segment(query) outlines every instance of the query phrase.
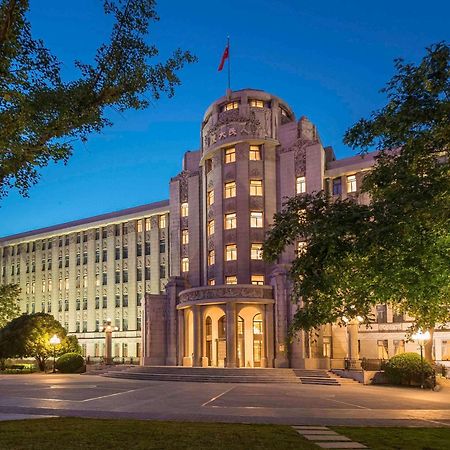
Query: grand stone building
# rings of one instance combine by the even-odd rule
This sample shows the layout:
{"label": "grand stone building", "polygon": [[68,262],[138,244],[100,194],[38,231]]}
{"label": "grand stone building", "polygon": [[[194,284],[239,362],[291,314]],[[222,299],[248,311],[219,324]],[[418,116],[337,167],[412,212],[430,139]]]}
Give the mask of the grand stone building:
{"label": "grand stone building", "polygon": [[[170,200],[0,239],[0,282],[18,282],[22,289],[21,308],[26,312],[43,311],[51,313],[71,332],[77,335],[87,356],[98,357],[103,354],[102,323],[110,317],[115,325],[113,355],[117,357],[140,357],[144,364],[233,367],[329,367],[342,365],[344,358],[387,358],[399,352],[416,350],[416,344],[406,341],[405,333],[411,319],[395,313],[385,304],[375,309],[376,322],[366,329],[354,321],[343,327],[331,323],[311,333],[299,333],[292,343],[286,337],[296,306],[290,299],[289,265],[302,243],[288,249],[275,264],[263,263],[261,247],[275,212],[281,210],[284,198],[325,189],[333,196],[350,197],[359,202],[369,202],[368,198],[359,192],[362,177],[374,164],[374,154],[337,160],[331,147],[323,147],[316,128],[305,116],[297,120],[288,104],[279,98],[259,90],[246,89],[228,93],[208,107],[202,122],[200,150],[185,153],[182,171],[170,181]],[[436,360],[448,360],[450,356],[450,333],[444,328],[433,335]]]}

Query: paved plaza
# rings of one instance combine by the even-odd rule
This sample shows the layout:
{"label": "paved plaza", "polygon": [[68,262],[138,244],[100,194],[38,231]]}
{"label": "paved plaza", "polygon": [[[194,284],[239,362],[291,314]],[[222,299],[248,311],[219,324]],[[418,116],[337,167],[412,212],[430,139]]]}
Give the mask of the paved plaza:
{"label": "paved plaza", "polygon": [[372,386],[354,384],[338,386],[315,386],[296,384],[232,384],[121,380],[92,375],[31,374],[27,375],[0,375],[0,418],[5,419],[27,418],[39,415],[52,416],[71,416],[105,418],[125,418],[200,421],[210,421],[304,425],[450,426],[450,389],[444,389],[439,392],[422,391],[418,389]]}

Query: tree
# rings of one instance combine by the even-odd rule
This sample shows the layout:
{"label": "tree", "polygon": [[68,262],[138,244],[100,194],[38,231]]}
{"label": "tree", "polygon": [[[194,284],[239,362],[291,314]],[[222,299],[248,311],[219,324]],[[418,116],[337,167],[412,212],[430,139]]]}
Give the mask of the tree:
{"label": "tree", "polygon": [[0,328],[4,327],[11,320],[19,315],[20,311],[18,303],[19,298],[20,290],[19,286],[15,284],[8,284],[4,285],[0,285]]}
{"label": "tree", "polygon": [[67,332],[57,320],[51,315],[43,313],[30,314],[24,314],[9,322],[4,328],[0,330],[0,354],[2,358],[29,357],[35,358],[41,371],[45,370],[45,361],[54,354],[55,349],[50,343],[50,338],[55,334],[60,338],[61,342],[56,348],[56,356],[69,351],[75,351],[80,350],[75,336],[67,336]]}
{"label": "tree", "polygon": [[418,65],[406,64],[400,59],[395,62],[397,72],[384,90],[388,99],[387,105],[368,119],[362,119],[346,133],[343,141],[363,155],[374,146],[378,151],[375,168],[363,179],[362,191],[369,194],[372,200],[370,205],[360,205],[352,199],[333,202],[326,192],[296,197],[288,200],[282,212],[276,215],[274,224],[264,245],[264,258],[273,262],[286,247],[302,239],[307,245],[292,263],[290,273],[293,280],[293,299],[302,304],[294,319],[293,332],[299,329],[309,329],[323,324],[361,316],[370,323],[372,307],[380,303],[391,303],[396,309],[415,317],[415,328],[428,328],[450,320],[450,169],[449,161],[450,141],[450,91],[449,72],[450,50],[447,44],[441,43],[428,48],[426,55]]}
{"label": "tree", "polygon": [[60,63],[45,46],[43,42],[32,37],[31,26],[26,17],[29,7],[29,0],[1,0],[0,7],[0,199],[14,186],[21,194],[26,195],[30,186],[38,181],[38,168],[44,167],[51,161],[67,161],[73,152],[74,140],[86,141],[91,132],[99,132],[112,122],[107,118],[108,107],[122,112],[128,109],[142,109],[165,93],[170,97],[174,95],[174,88],[181,83],[177,73],[185,64],[194,62],[196,58],[189,52],[178,49],[164,62],[150,63],[151,59],[158,55],[158,48],[145,42],[150,24],[158,20],[155,8],[156,0],[104,0],[104,12],[114,18],[110,41],[99,46],[92,64],[76,61],[75,65],[81,74],[77,80],[65,81],[61,78]]}

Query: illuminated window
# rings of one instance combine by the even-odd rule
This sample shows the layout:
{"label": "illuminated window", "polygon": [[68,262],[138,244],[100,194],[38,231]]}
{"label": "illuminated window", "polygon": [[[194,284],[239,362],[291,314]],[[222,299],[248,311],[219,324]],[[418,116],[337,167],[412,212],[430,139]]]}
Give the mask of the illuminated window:
{"label": "illuminated window", "polygon": [[252,160],[261,160],[261,146],[257,145],[250,145],[249,154],[249,159]]}
{"label": "illuminated window", "polygon": [[207,232],[208,236],[210,236],[214,234],[214,220],[212,220],[208,222]]}
{"label": "illuminated window", "polygon": [[181,259],[181,271],[184,272],[188,272],[189,270],[189,259],[186,257],[185,257]]}
{"label": "illuminated window", "polygon": [[261,108],[265,107],[264,106],[264,101],[260,100],[252,99],[250,99],[249,102],[250,107]]}
{"label": "illuminated window", "polygon": [[143,228],[143,225],[142,220],[143,219],[137,221],[137,232],[142,232]]}
{"label": "illuminated window", "polygon": [[250,195],[253,196],[262,196],[263,194],[263,187],[262,180],[250,180]]}
{"label": "illuminated window", "polygon": [[233,147],[231,148],[225,149],[225,163],[231,163],[236,161],[236,155],[235,148]]}
{"label": "illuminated window", "polygon": [[262,228],[263,226],[263,212],[253,211],[250,214],[250,226],[253,228]]}
{"label": "illuminated window", "polygon": [[296,193],[299,194],[306,193],[306,179],[303,175],[302,177],[297,177],[296,180]]}
{"label": "illuminated window", "polygon": [[182,230],[182,244],[188,244],[189,242],[189,233],[187,229],[183,229],[185,230]]}
{"label": "illuminated window", "polygon": [[239,102],[237,101],[232,101],[227,103],[222,106],[222,112],[231,110],[236,109],[238,109],[239,105]]}
{"label": "illuminated window", "polygon": [[214,250],[210,250],[208,253],[208,265],[214,265],[215,263],[215,252]]}
{"label": "illuminated window", "polygon": [[229,244],[231,245],[226,245],[225,252],[225,257],[226,261],[230,261],[237,260],[237,248],[236,244]]}
{"label": "illuminated window", "polygon": [[181,204],[181,217],[187,217],[189,213],[189,207],[187,202],[185,202]]}
{"label": "illuminated window", "polygon": [[237,224],[236,213],[230,213],[225,215],[225,229],[235,229]]}
{"label": "illuminated window", "polygon": [[164,215],[160,215],[159,218],[159,228],[162,229],[166,228],[166,216]]}
{"label": "illuminated window", "polygon": [[252,275],[251,278],[251,284],[254,285],[264,285],[264,275]]}
{"label": "illuminated window", "polygon": [[228,284],[237,284],[237,276],[233,275],[231,276],[226,276],[225,283]]}
{"label": "illuminated window", "polygon": [[388,340],[377,340],[378,358],[378,359],[382,359],[384,359],[382,360],[389,359],[389,357]]}
{"label": "illuminated window", "polygon": [[231,198],[236,196],[236,184],[233,180],[233,182],[229,182],[225,183],[225,198]]}
{"label": "illuminated window", "polygon": [[214,202],[214,190],[210,190],[212,191],[208,191],[207,196],[207,206],[211,206]]}
{"label": "illuminated window", "polygon": [[213,286],[215,285],[215,280],[213,279],[209,279],[208,281],[208,285]]}
{"label": "illuminated window", "polygon": [[252,243],[251,246],[251,259],[254,260],[262,260],[263,258],[262,243]]}
{"label": "illuminated window", "polygon": [[356,176],[354,175],[349,175],[351,176],[347,176],[347,192],[350,193],[356,192],[357,188],[356,183]]}
{"label": "illuminated window", "polygon": [[150,218],[146,218],[145,221],[145,231],[150,231],[151,229],[151,223]]}

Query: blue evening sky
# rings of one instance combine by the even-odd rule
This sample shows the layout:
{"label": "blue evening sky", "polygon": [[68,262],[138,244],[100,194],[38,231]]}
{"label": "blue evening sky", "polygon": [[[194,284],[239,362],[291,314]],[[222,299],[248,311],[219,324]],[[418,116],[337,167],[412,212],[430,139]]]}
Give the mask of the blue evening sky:
{"label": "blue evening sky", "polygon": [[[151,26],[149,40],[157,44],[162,57],[178,46],[196,53],[200,61],[181,72],[182,83],[173,99],[163,98],[144,111],[131,111],[121,114],[111,113],[114,126],[91,138],[86,144],[77,143],[74,155],[67,165],[53,164],[41,171],[42,179],[29,191],[29,198],[24,198],[14,191],[0,203],[0,236],[7,235],[168,198],[168,180],[180,171],[182,155],[187,150],[198,149],[201,118],[207,106],[226,91],[226,70],[218,74],[217,67],[229,33],[231,41],[232,89],[251,87],[265,90],[281,97],[290,104],[297,116],[306,115],[317,125],[324,145],[333,145],[338,157],[350,156],[353,152],[342,144],[343,133],[357,120],[384,104],[384,97],[378,91],[393,74],[393,59],[400,56],[413,61],[419,61],[427,45],[450,38],[450,2],[443,0],[418,1],[414,0],[379,1],[244,0],[214,1],[160,0],[158,10],[161,20]],[[73,60],[89,61],[98,45],[109,33],[109,21],[102,14],[102,0],[31,0],[31,19],[34,36],[42,38],[46,44],[64,63],[64,72],[67,77],[74,77]]]}

